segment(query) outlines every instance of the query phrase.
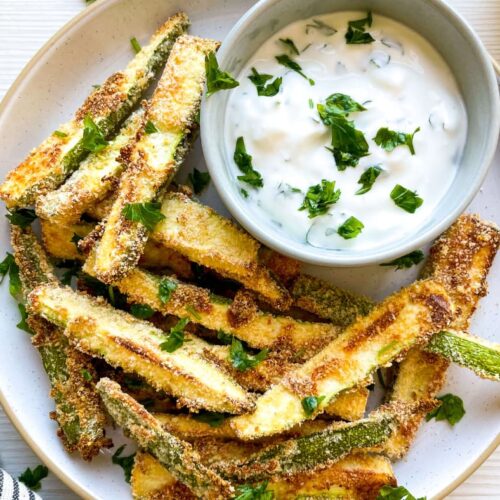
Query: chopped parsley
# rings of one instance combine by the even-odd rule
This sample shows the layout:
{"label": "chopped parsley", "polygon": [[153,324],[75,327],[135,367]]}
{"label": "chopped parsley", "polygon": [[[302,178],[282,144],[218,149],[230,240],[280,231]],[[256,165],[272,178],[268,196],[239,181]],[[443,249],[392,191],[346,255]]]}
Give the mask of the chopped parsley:
{"label": "chopped parsley", "polygon": [[211,178],[209,172],[202,172],[195,168],[194,168],[192,173],[188,173],[188,179],[193,188],[194,194],[199,194],[209,185]]}
{"label": "chopped parsley", "polygon": [[405,145],[409,148],[411,155],[415,155],[415,151],[414,147],[413,140],[415,134],[421,130],[418,126],[412,134],[406,133],[393,131],[385,127],[379,129],[373,139],[376,144],[380,146],[384,149],[389,152],[393,151],[397,146]]}
{"label": "chopped parsley", "polygon": [[323,179],[320,184],[314,185],[309,188],[304,198],[304,200],[299,210],[308,210],[308,217],[313,218],[317,216],[325,214],[331,206],[339,200],[341,193],[340,189],[335,190],[335,181],[330,181]]}
{"label": "chopped parsley", "polygon": [[415,498],[405,487],[401,486],[393,487],[389,485],[384,485],[380,490],[376,499],[377,500],[426,500],[426,497]]}
{"label": "chopped parsley", "polygon": [[8,272],[9,278],[9,291],[12,297],[19,299],[22,292],[22,286],[19,274],[19,268],[16,263],[14,259],[13,255],[7,252],[5,259],[0,263],[0,284]]}
{"label": "chopped parsley", "polygon": [[182,347],[185,341],[190,340],[184,338],[184,329],[187,325],[190,319],[184,318],[178,321],[170,330],[170,332],[165,342],[162,342],[159,346],[161,350],[171,353]]}
{"label": "chopped parsley", "polygon": [[236,486],[236,496],[232,500],[273,500],[275,497],[274,492],[267,490],[268,481],[265,481],[260,484],[254,486],[246,484]]}
{"label": "chopped parsley", "polygon": [[21,208],[17,209],[9,210],[6,217],[12,225],[15,225],[25,229],[30,226],[37,217],[36,212],[32,209]]}
{"label": "chopped parsley", "polygon": [[244,198],[248,198],[249,194],[244,188],[240,188],[240,192],[241,194]]}
{"label": "chopped parsley", "polygon": [[41,486],[41,481],[48,476],[48,468],[43,465],[37,465],[33,470],[28,467],[18,478],[19,481],[23,483],[29,488],[34,491],[40,490]]}
{"label": "chopped parsley", "polygon": [[460,397],[452,394],[447,394],[437,398],[441,403],[441,405],[426,415],[426,421],[430,421],[433,417],[438,421],[446,420],[453,426],[461,420],[466,413],[464,408],[463,401]]}
{"label": "chopped parsley", "polygon": [[355,128],[354,123],[341,116],[334,116],[330,118],[332,134],[331,148],[326,148],[331,151],[334,157],[338,171],[343,171],[348,167],[355,167],[359,162],[360,158],[368,155],[368,144],[362,131]]}
{"label": "chopped parsley", "polygon": [[28,317],[25,305],[19,302],[18,307],[21,316],[21,320],[20,321],[16,326],[18,328],[32,335],[34,333],[31,329],[26,321]]}
{"label": "chopped parsley", "polygon": [[382,266],[395,266],[397,270],[406,269],[410,268],[415,265],[417,265],[424,260],[425,256],[422,250],[416,250],[393,260],[389,262],[380,264]]}
{"label": "chopped parsley", "polygon": [[361,195],[366,193],[370,191],[379,175],[384,170],[379,166],[371,166],[365,170],[358,180],[358,184],[361,184],[362,187],[354,194]]}
{"label": "chopped parsley", "polygon": [[153,316],[154,312],[154,311],[149,305],[145,304],[133,304],[130,310],[131,314],[137,318],[142,319],[147,319]]}
{"label": "chopped parsley", "polygon": [[301,403],[306,416],[310,416],[318,409],[319,405],[325,398],[325,396],[318,396],[320,397],[313,396],[309,396],[302,399]]}
{"label": "chopped parsley", "polygon": [[349,44],[369,44],[375,41],[375,40],[370,33],[366,32],[366,27],[371,27],[372,23],[372,15],[370,11],[369,11],[366,18],[361,19],[348,22],[348,29],[345,35],[346,43]]}
{"label": "chopped parsley", "polygon": [[317,19],[313,19],[311,24],[307,24],[306,27],[306,34],[309,34],[310,30],[314,29],[318,31],[327,36],[331,36],[338,32],[337,31],[337,30],[323,21]]}
{"label": "chopped parsley", "polygon": [[347,116],[351,113],[356,112],[365,111],[366,108],[354,100],[348,95],[340,93],[335,93],[326,98],[325,104],[318,104],[317,108],[321,119],[325,125],[331,126],[332,124],[331,118],[338,116]]}
{"label": "chopped parsley", "polygon": [[280,38],[279,41],[288,47],[291,51],[293,53],[297,55],[301,54],[300,53],[293,40],[289,38],[283,39],[284,38]]}
{"label": "chopped parsley", "polygon": [[128,220],[141,223],[151,232],[157,224],[162,220],[166,218],[161,211],[161,204],[158,202],[146,202],[144,203],[130,203],[126,204],[122,211],[122,215]]}
{"label": "chopped parsley", "polygon": [[64,132],[57,130],[55,130],[52,135],[53,135],[60,138],[64,138],[68,136],[68,134]]}
{"label": "chopped parsley", "polygon": [[130,40],[130,45],[131,43],[132,48],[137,55],[142,49],[142,48],[136,37],[132,37]]}
{"label": "chopped parsley", "polygon": [[82,369],[81,372],[81,374],[83,378],[86,382],[89,382],[93,380],[93,378],[90,372],[86,369]]}
{"label": "chopped parsley", "polygon": [[364,224],[354,216],[351,216],[339,227],[337,231],[340,236],[345,239],[351,239],[357,237],[361,233],[363,228],[364,228]]}
{"label": "chopped parsley", "polygon": [[393,188],[390,194],[391,198],[397,206],[410,213],[414,213],[423,203],[423,199],[417,195],[416,191],[411,191],[398,184]]}
{"label": "chopped parsley", "polygon": [[144,130],[148,135],[156,133],[160,132],[159,131],[157,127],[155,125],[151,120],[148,120],[145,126]]}
{"label": "chopped parsley", "polygon": [[308,104],[310,109],[314,109],[314,102],[312,98],[309,98],[308,100]]}
{"label": "chopped parsley", "polygon": [[131,475],[136,453],[134,453],[128,456],[122,456],[122,453],[126,446],[127,445],[123,445],[116,450],[116,451],[112,456],[112,463],[120,466],[123,470],[126,482],[130,484]]}
{"label": "chopped parsley", "polygon": [[220,427],[227,417],[224,413],[205,411],[201,411],[192,415],[193,419],[200,422],[207,423],[211,427]]}
{"label": "chopped parsley", "polygon": [[233,336],[229,334],[228,334],[222,330],[218,330],[217,333],[217,339],[221,341],[223,344],[230,345],[232,342]]}
{"label": "chopped parsley", "polygon": [[239,371],[243,372],[249,369],[253,369],[261,362],[267,358],[268,353],[268,349],[264,349],[260,351],[256,355],[252,355],[247,352],[241,341],[233,337],[232,339],[229,356],[233,367]]}
{"label": "chopped parsley", "polygon": [[251,67],[252,74],[248,77],[255,86],[257,90],[257,94],[260,96],[269,96],[267,97],[275,96],[279,92],[282,82],[282,78],[280,77],[275,78],[272,82],[266,85],[266,82],[272,79],[274,77],[269,74],[259,74],[255,67]]}
{"label": "chopped parsley", "polygon": [[185,310],[195,318],[195,319],[200,320],[201,320],[201,317],[199,313],[194,306],[190,305],[185,306]]}
{"label": "chopped parsley", "polygon": [[205,65],[207,85],[207,97],[218,91],[234,88],[239,86],[239,82],[232,77],[229,73],[220,70],[218,62],[214,53],[213,52],[205,57]]}
{"label": "chopped parsley", "polygon": [[263,180],[261,174],[253,168],[252,161],[252,156],[247,153],[243,137],[239,137],[236,142],[235,152],[233,158],[240,171],[244,174],[237,177],[239,180],[257,188],[263,186]]}
{"label": "chopped parsley", "polygon": [[104,134],[99,127],[93,120],[90,115],[87,114],[84,118],[83,123],[84,127],[82,141],[82,145],[83,149],[87,151],[92,153],[96,153],[100,151],[105,148],[108,144],[108,142],[105,138]]}
{"label": "chopped parsley", "polygon": [[172,293],[176,290],[177,286],[177,282],[167,277],[161,280],[158,291],[158,295],[162,303],[165,304],[171,299]]}
{"label": "chopped parsley", "polygon": [[297,73],[304,78],[309,81],[311,86],[315,84],[314,80],[309,78],[303,73],[302,68],[297,62],[293,60],[286,54],[275,56],[278,63],[291,70]]}

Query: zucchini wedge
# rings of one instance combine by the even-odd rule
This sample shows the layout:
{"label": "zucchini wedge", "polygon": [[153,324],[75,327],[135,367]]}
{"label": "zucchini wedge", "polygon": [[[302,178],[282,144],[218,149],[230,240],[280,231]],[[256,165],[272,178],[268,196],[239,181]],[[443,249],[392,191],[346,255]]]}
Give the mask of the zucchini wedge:
{"label": "zucchini wedge", "polygon": [[188,151],[194,132],[197,128],[196,121],[205,84],[205,57],[209,54],[215,52],[219,45],[216,41],[183,35],[175,42],[162,76],[145,112],[142,125],[135,140],[126,148],[121,157],[127,168],[121,178],[117,196],[110,213],[104,224],[102,237],[96,248],[96,266],[97,278],[106,283],[110,283],[125,276],[137,263],[143,251],[149,232],[143,220],[139,222],[127,219],[124,213],[130,205],[150,203],[155,201],[173,178]]}
{"label": "zucchini wedge", "polygon": [[[298,369],[285,375],[282,381],[271,388],[257,401],[255,409],[252,413],[233,419],[232,423],[239,438],[245,440],[276,434],[324,411],[325,406],[342,391],[361,384],[379,367],[388,366],[403,355],[413,346],[423,342],[434,333],[446,327],[450,320],[452,312],[452,306],[445,290],[439,282],[428,280],[414,283],[389,297],[376,307],[365,317],[361,317],[327,346]],[[316,410],[307,415],[302,405],[304,398],[313,396],[322,399],[317,401]]]}
{"label": "zucchini wedge", "polygon": [[76,223],[89,207],[104,199],[116,184],[123,171],[123,165],[119,160],[120,150],[135,137],[142,123],[143,115],[143,110],[141,109],[132,114],[127,120],[114,139],[102,150],[96,153],[92,153],[82,161],[78,169],[59,188],[40,197],[36,201],[36,213],[40,218],[67,224]]}
{"label": "zucchini wedge", "polygon": [[118,425],[137,442],[140,447],[155,456],[161,464],[167,468],[174,478],[188,487],[194,494],[198,498],[217,500],[221,498],[229,498],[234,491],[230,483],[224,480],[213,471],[202,465],[199,455],[190,444],[182,441],[166,431],[158,420],[156,419],[131,397],[122,392],[119,385],[107,378],[102,378],[97,385],[97,389],[108,412]]}
{"label": "zucchini wedge", "polygon": [[184,405],[196,410],[201,408],[213,411],[240,413],[253,408],[253,398],[233,380],[205,358],[204,353],[209,344],[187,333],[181,347],[171,353],[161,349],[160,345],[167,339],[166,334],[146,321],[139,320],[128,314],[113,308],[103,301],[74,291],[67,287],[60,287],[52,285],[43,285],[36,288],[29,296],[30,310],[64,329],[64,333],[79,350],[104,359],[112,366],[119,366],[129,373],[137,374],[158,390],[162,390],[178,398],[179,405]]}
{"label": "zucchini wedge", "polygon": [[190,260],[214,270],[223,276],[239,282],[247,288],[256,292],[267,302],[279,310],[287,310],[291,304],[291,299],[287,290],[272,277],[268,269],[259,262],[260,244],[247,233],[240,229],[228,219],[218,214],[212,209],[195,201],[182,193],[169,192],[163,197],[161,209],[164,219],[158,223],[152,237],[167,247],[187,256]]}
{"label": "zucchini wedge", "polygon": [[[111,441],[105,437],[106,416],[95,391],[95,372],[90,359],[70,346],[60,329],[36,315],[29,314],[27,322],[34,333],[31,341],[38,351],[51,385],[51,396],[56,404],[52,417],[59,425],[58,434],[68,452],[78,452],[84,460],[89,460],[99,453],[101,448],[110,446]],[[58,283],[52,268],[32,229],[22,229],[17,226],[11,226],[11,241],[14,251],[14,256],[19,269],[23,290],[25,296],[37,285]]]}
{"label": "zucchini wedge", "polygon": [[14,170],[10,172],[0,188],[0,196],[5,202],[8,208],[32,205],[38,197],[60,186],[71,173],[78,168],[79,164],[87,155],[88,151],[84,144],[84,118],[90,116],[105,137],[110,138],[130,113],[152,81],[157,71],[165,62],[175,41],[187,28],[189,24],[188,17],[183,13],[178,13],[170,18],[158,29],[149,42],[130,62],[123,72],[118,72],[109,77],[100,88],[95,90],[78,110],[72,120],[59,127],[59,134],[53,134],[32,151],[28,157]]}

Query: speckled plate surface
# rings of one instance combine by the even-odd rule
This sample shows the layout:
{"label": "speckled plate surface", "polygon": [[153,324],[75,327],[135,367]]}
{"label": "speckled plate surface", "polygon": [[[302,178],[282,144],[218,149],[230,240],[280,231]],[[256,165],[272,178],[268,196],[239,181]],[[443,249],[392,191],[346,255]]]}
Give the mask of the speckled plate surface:
{"label": "speckled plate surface", "polygon": [[[236,21],[254,2],[249,0],[107,0],[95,3],[58,32],[36,55],[21,74],[0,105],[0,139],[1,178],[23,158],[28,151],[69,118],[90,91],[92,84],[101,83],[112,71],[123,68],[131,56],[129,40],[133,35],[143,42],[165,18],[183,8],[192,19],[191,33],[222,39]],[[55,424],[46,416],[53,408],[48,396],[49,386],[37,353],[31,346],[29,337],[15,326],[19,320],[17,307],[4,283],[0,290],[0,320],[3,326],[0,353],[0,401],[23,437],[46,464],[79,495],[85,498],[130,498],[130,488],[124,481],[121,469],[111,464],[110,452],[104,452],[90,464],[66,454],[55,434]],[[500,442],[500,389],[492,382],[482,381],[464,369],[451,367],[445,391],[457,394],[463,399],[467,413],[462,421],[453,428],[442,422],[424,423],[409,455],[395,466],[397,478],[417,496],[442,498],[468,476]],[[378,299],[414,279],[418,270],[395,272],[386,268],[374,267],[333,269],[307,267],[308,271],[345,287],[364,292]],[[498,258],[489,276],[490,294],[482,302],[472,324],[471,332],[499,343],[500,260]],[[469,209],[493,221],[500,222],[500,152],[498,152],[485,184]],[[201,149],[197,144],[179,178],[183,181],[194,165],[204,168]],[[204,202],[227,214],[212,185],[203,196]],[[1,255],[9,250],[7,223],[0,226]],[[118,432],[112,431],[116,446],[127,441]]]}

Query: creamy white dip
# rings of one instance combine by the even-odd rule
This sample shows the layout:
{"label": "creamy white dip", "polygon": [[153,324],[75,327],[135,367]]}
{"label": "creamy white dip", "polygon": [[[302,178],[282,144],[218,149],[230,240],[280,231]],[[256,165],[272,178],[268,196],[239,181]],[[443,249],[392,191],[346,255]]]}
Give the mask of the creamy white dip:
{"label": "creamy white dip", "polygon": [[[423,225],[447,191],[456,173],[465,142],[467,119],[462,98],[449,68],[434,48],[424,39],[406,26],[385,17],[374,15],[372,26],[364,28],[375,39],[374,43],[349,45],[345,38],[348,22],[366,17],[366,12],[341,12],[299,21],[287,26],[265,42],[247,63],[237,78],[241,85],[231,91],[225,123],[225,137],[228,154],[232,159],[238,137],[243,137],[247,151],[252,157],[253,168],[262,175],[263,187],[254,187],[236,179],[242,173],[234,162],[234,178],[242,189],[242,196],[256,215],[270,221],[281,231],[296,240],[327,249],[371,249],[384,246]],[[347,117],[364,135],[369,147],[368,156],[361,157],[357,166],[339,170],[330,150],[332,131],[320,119],[316,106],[335,93],[345,94],[365,107],[366,111],[350,113]],[[299,210],[310,187],[324,180],[336,182],[335,189],[341,189],[340,199],[328,208],[327,213],[310,218],[307,210]],[[413,140],[415,154],[404,144],[388,152],[372,140],[379,129],[385,127],[395,132],[412,133],[420,127]],[[389,194],[397,184],[417,193],[424,202],[412,214],[397,206]],[[253,67],[261,74],[277,77],[283,78],[279,91],[275,96],[259,96],[255,85],[249,79]],[[369,191],[361,195],[354,194],[362,187],[357,181],[369,166],[379,166],[382,170]],[[355,238],[345,239],[338,234],[338,229],[350,216],[358,219],[365,226]],[[306,78],[278,63],[275,57],[284,54],[299,64]],[[279,39],[291,39],[299,51],[298,55]]]}

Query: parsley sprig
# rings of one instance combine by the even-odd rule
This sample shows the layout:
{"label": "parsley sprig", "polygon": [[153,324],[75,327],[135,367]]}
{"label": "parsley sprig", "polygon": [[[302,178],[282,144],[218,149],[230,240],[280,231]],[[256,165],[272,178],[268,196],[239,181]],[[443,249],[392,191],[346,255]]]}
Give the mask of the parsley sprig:
{"label": "parsley sprig", "polygon": [[34,491],[40,490],[41,486],[41,481],[48,476],[48,468],[43,465],[37,465],[33,470],[28,467],[18,478],[19,481],[23,483],[29,488]]}
{"label": "parsley sprig", "polygon": [[383,170],[380,166],[371,166],[365,170],[358,180],[358,184],[361,184],[362,187],[354,194],[361,195],[366,193],[370,191],[374,184],[376,180]]}
{"label": "parsley sprig", "polygon": [[335,181],[330,181],[323,179],[320,184],[309,187],[302,204],[299,210],[308,210],[308,218],[313,218],[317,216],[325,214],[331,206],[339,200],[341,193],[340,189],[335,190]]}
{"label": "parsley sprig", "polygon": [[393,188],[390,194],[391,198],[397,206],[410,213],[414,213],[423,203],[423,199],[417,195],[417,191],[412,191],[398,184]]}
{"label": "parsley sprig", "polygon": [[303,398],[301,402],[304,412],[307,416],[311,416],[318,408],[320,404],[325,398],[325,396],[310,396]]}
{"label": "parsley sprig", "polygon": [[308,81],[311,86],[315,85],[315,81],[306,76],[303,71],[301,66],[295,61],[290,58],[287,54],[282,54],[275,57],[279,64],[297,73],[301,76]]}
{"label": "parsley sprig", "polygon": [[459,397],[450,393],[437,398],[441,403],[441,405],[426,415],[426,421],[430,421],[433,417],[438,421],[446,420],[453,426],[461,420],[466,413],[464,408],[463,400]]}
{"label": "parsley sprig", "polygon": [[121,445],[112,456],[112,463],[120,466],[123,470],[126,482],[130,484],[131,475],[136,453],[126,456],[122,456],[122,453],[126,446],[127,445]]}
{"label": "parsley sprig", "polygon": [[149,135],[151,134],[158,133],[159,131],[155,124],[150,120],[148,120],[144,128],[145,133]]}
{"label": "parsley sprig", "polygon": [[192,173],[188,173],[188,179],[193,188],[194,194],[199,194],[209,185],[211,178],[209,172],[202,172],[195,168],[194,168]]}
{"label": "parsley sprig", "polygon": [[88,113],[84,118],[83,123],[84,127],[82,141],[82,145],[83,149],[89,152],[97,153],[106,147],[108,143],[103,132],[98,125],[97,125]]}
{"label": "parsley sprig", "polygon": [[236,495],[233,500],[274,500],[274,492],[267,490],[268,480],[262,483],[254,486],[246,484],[240,485],[236,487]]}
{"label": "parsley sprig", "polygon": [[177,282],[167,277],[161,280],[159,285],[158,292],[158,296],[163,304],[165,304],[171,299],[172,293],[176,290],[177,286]]}
{"label": "parsley sprig", "polygon": [[370,33],[366,32],[366,27],[371,27],[373,21],[371,12],[369,11],[367,14],[366,18],[361,19],[348,22],[348,28],[345,37],[347,44],[369,44],[375,41],[375,40]]}
{"label": "parsley sprig", "polygon": [[261,174],[253,168],[252,157],[247,151],[243,137],[239,137],[236,142],[235,152],[233,157],[236,164],[240,170],[244,174],[237,177],[239,180],[257,188],[263,186],[263,180]]}
{"label": "parsley sprig", "polygon": [[279,41],[289,48],[293,54],[297,55],[301,54],[300,53],[297,47],[294,42],[291,38],[280,38]]}
{"label": "parsley sprig", "polygon": [[170,330],[170,332],[166,340],[160,344],[160,349],[167,352],[171,353],[175,351],[181,347],[185,342],[191,339],[185,339],[184,334],[184,330],[188,323],[189,323],[189,319],[185,318],[181,318]]}
{"label": "parsley sprig", "polygon": [[158,202],[146,202],[144,203],[129,203],[125,205],[122,211],[122,215],[128,220],[141,223],[151,232],[157,224],[162,220],[166,218],[161,211],[161,204]]}
{"label": "parsley sprig", "polygon": [[252,74],[248,78],[256,87],[258,96],[269,96],[267,97],[275,96],[279,92],[282,82],[282,77],[278,77],[274,79],[271,83],[265,84],[274,77],[269,74],[262,74],[257,71],[255,67],[251,67]]}
{"label": "parsley sprig", "polygon": [[258,364],[267,358],[268,353],[268,349],[264,349],[260,351],[255,355],[249,354],[241,341],[233,337],[231,343],[229,357],[234,368],[242,372],[255,368]]}
{"label": "parsley sprig", "polygon": [[234,88],[239,86],[239,82],[236,80],[227,72],[220,70],[218,62],[214,53],[213,52],[205,57],[205,64],[207,87],[207,97],[219,91]]}
{"label": "parsley sprig", "polygon": [[306,34],[309,34],[310,30],[314,29],[318,31],[326,36],[331,36],[337,33],[337,29],[336,29],[330,25],[322,21],[317,19],[313,19],[311,24],[306,24]]}
{"label": "parsley sprig", "polygon": [[415,150],[413,140],[416,133],[420,131],[420,127],[416,128],[413,133],[409,133],[399,132],[391,130],[385,127],[379,129],[373,139],[376,144],[380,146],[385,150],[391,153],[397,146],[405,145],[409,148],[411,155],[415,155]]}
{"label": "parsley sprig", "polygon": [[11,210],[6,214],[6,217],[12,225],[15,225],[25,229],[30,226],[35,219],[37,219],[37,215],[33,209],[20,208]]}
{"label": "parsley sprig", "polygon": [[422,250],[416,250],[386,263],[379,264],[382,266],[395,266],[397,270],[406,269],[410,268],[415,265],[417,265],[424,260],[425,256]]}
{"label": "parsley sprig", "polygon": [[133,304],[130,310],[131,314],[140,319],[147,319],[153,316],[154,312],[154,311],[149,305],[145,304]]}
{"label": "parsley sprig", "polygon": [[357,102],[348,95],[340,93],[334,93],[326,98],[325,104],[318,104],[317,108],[321,119],[325,125],[331,125],[331,118],[338,116],[348,116],[350,113],[364,111],[367,109]]}
{"label": "parsley sprig", "polygon": [[426,497],[421,497],[417,498],[412,495],[405,487],[401,486],[393,487],[389,485],[384,485],[380,490],[376,500],[426,500]]}
{"label": "parsley sprig", "polygon": [[358,236],[362,232],[364,225],[360,220],[353,216],[351,216],[339,227],[337,231],[340,236],[345,239],[352,239]]}

